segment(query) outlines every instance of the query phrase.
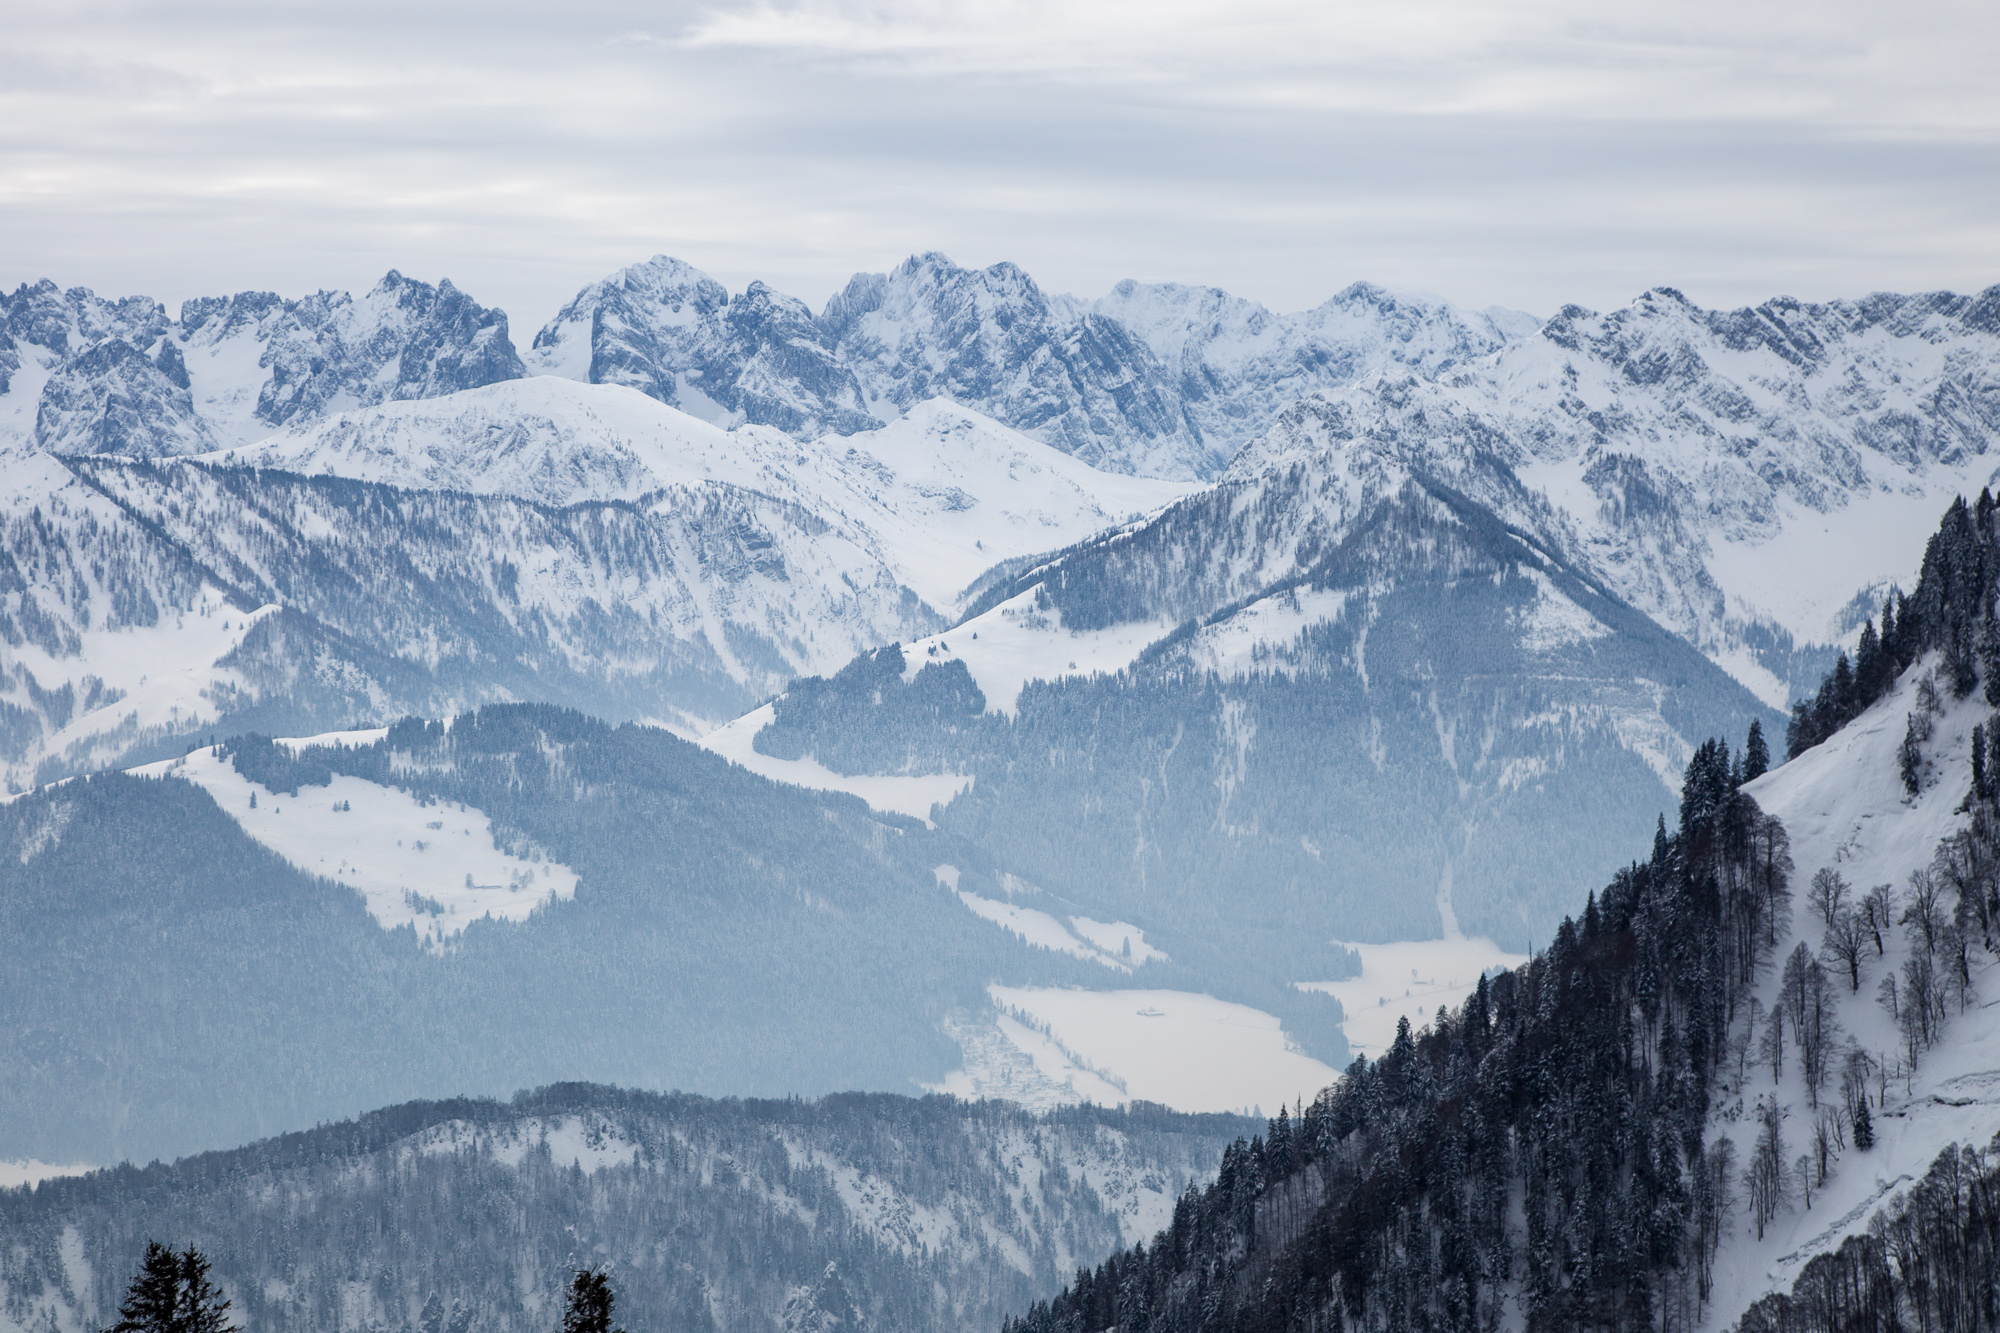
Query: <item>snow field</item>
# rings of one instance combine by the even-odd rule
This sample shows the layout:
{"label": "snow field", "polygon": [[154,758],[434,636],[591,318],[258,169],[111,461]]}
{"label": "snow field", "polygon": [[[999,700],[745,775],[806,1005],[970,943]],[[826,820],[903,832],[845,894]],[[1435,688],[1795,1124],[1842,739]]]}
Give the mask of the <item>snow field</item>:
{"label": "snow field", "polygon": [[1258,1010],[1199,993],[1163,990],[1092,991],[991,985],[987,991],[1002,1011],[1002,1021],[1033,1032],[1023,1018],[1043,1029],[1047,1041],[1027,1051],[1041,1072],[1095,1102],[1117,1088],[1120,1101],[1147,1100],[1185,1111],[1234,1111],[1253,1105],[1272,1107],[1311,1097],[1338,1077],[1336,1070],[1289,1047],[1277,1018]]}
{"label": "snow field", "polygon": [[987,711],[1010,716],[1016,714],[1020,693],[1029,681],[1114,673],[1128,666],[1146,647],[1176,628],[1168,621],[1130,622],[1095,631],[1075,632],[1062,629],[1059,611],[1035,608],[1039,584],[955,628],[905,645],[904,681],[912,681],[926,665],[962,662],[986,698]]}
{"label": "snow field", "polygon": [[1203,487],[1199,484],[1107,473],[949,400],[938,398],[918,403],[881,430],[820,441],[828,450],[844,445],[853,485],[881,512],[865,521],[886,540],[905,582],[936,607],[956,606],[960,592],[998,561],[1060,549],[1103,530],[1145,515]]}
{"label": "snow field", "polygon": [[[328,787],[302,786],[295,797],[276,793],[239,775],[232,762],[203,749],[183,757],[133,769],[135,775],[180,777],[203,787],[251,838],[303,871],[332,880],[360,893],[374,919],[385,930],[411,925],[425,945],[438,950],[478,918],[523,921],[542,903],[573,896],[578,880],[571,868],[552,861],[523,859],[497,849],[490,819],[481,811],[445,803],[424,804],[408,792],[337,774]],[[380,733],[336,733],[280,743],[295,747],[339,742],[339,737],[372,739]]]}
{"label": "snow field", "polygon": [[1525,955],[1510,955],[1487,939],[1456,938],[1383,944],[1344,944],[1359,955],[1363,970],[1359,976],[1343,980],[1299,983],[1299,989],[1328,993],[1338,999],[1346,1016],[1342,1029],[1354,1054],[1376,1059],[1392,1045],[1399,1020],[1407,1018],[1414,1031],[1431,1022],[1444,1005],[1461,1006],[1474,990],[1481,975],[1496,968],[1510,970],[1528,961]]}
{"label": "snow field", "polygon": [[1258,672],[1286,669],[1284,655],[1312,625],[1340,620],[1349,598],[1348,591],[1296,588],[1261,599],[1223,620],[1200,628],[1181,650],[1192,664],[1228,679],[1242,679]]}
{"label": "snow field", "polygon": [[43,1180],[83,1174],[98,1168],[87,1164],[55,1164],[32,1159],[0,1160],[0,1189],[32,1186]]}
{"label": "snow field", "polygon": [[[941,865],[934,870],[940,884],[955,894],[969,910],[1020,937],[1028,944],[1084,958],[1121,972],[1131,972],[1136,966],[1156,958],[1164,960],[1169,956],[1146,942],[1142,929],[1125,922],[1103,922],[1075,914],[1061,920],[1046,911],[988,898],[958,888],[959,872],[955,866]],[[1032,892],[1032,887],[1006,875],[1009,892],[1017,885]]]}
{"label": "snow field", "polygon": [[1079,936],[1102,953],[1119,958],[1128,957],[1133,964],[1141,964],[1156,959],[1167,960],[1168,955],[1145,941],[1143,931],[1127,922],[1101,922],[1086,917],[1073,915],[1066,918],[1069,927]]}
{"label": "snow field", "polygon": [[763,754],[754,749],[753,737],[774,719],[774,706],[767,704],[698,738],[698,744],[756,774],[774,781],[812,789],[843,792],[858,796],[877,810],[928,820],[934,805],[947,804],[972,786],[972,776],[953,774],[915,775],[842,775],[824,767],[811,757],[792,761]]}

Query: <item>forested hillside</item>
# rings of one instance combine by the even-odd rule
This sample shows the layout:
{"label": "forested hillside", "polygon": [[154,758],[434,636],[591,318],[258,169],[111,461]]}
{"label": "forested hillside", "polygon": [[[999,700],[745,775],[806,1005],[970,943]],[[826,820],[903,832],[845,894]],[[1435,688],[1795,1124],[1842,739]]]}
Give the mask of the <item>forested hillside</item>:
{"label": "forested hillside", "polygon": [[1741,1321],[1745,1331],[2000,1327],[1994,1257],[2000,1238],[2000,1090],[1993,1073],[2000,1046],[1979,997],[2000,972],[2000,811],[1991,744],[2000,722],[1983,692],[1997,678],[1981,646],[1994,637],[1995,503],[1985,494],[1946,513],[1915,593],[1892,601],[1887,633],[1868,627],[1860,653],[1877,681],[1867,699],[1845,659],[1797,716],[1791,765],[1765,775],[1759,746],[1702,745],[1686,770],[1677,825],[1659,827],[1650,857],[1621,872],[1525,967],[1498,978],[1372,1063],[1358,1060],[1336,1086],[1227,1152],[1216,1184],[1182,1201],[1171,1225],[1006,1324],[1011,1333],[1224,1329],[1690,1328]]}
{"label": "forested hillside", "polygon": [[843,1094],[817,1101],[716,1101],[566,1083],[498,1102],[473,1099],[411,1103],[230,1151],[0,1192],[0,1328],[10,1333],[87,1333],[109,1322],[149,1237],[198,1246],[211,1256],[238,1323],[258,1333],[546,1333],[560,1325],[561,1289],[576,1266],[608,1265],[623,1325],[637,1330],[856,1333],[866,1329],[991,1328],[1006,1310],[1053,1290],[1063,1273],[1159,1226],[1184,1188],[1210,1176],[1223,1145],[1247,1126],[1235,1117],[1078,1108],[1039,1117],[1000,1103]]}
{"label": "forested hillside", "polygon": [[[1114,989],[1131,971],[1039,947],[973,912],[937,878],[940,864],[987,903],[1013,899],[992,856],[921,821],[871,813],[858,799],[772,784],[659,729],[609,725],[548,706],[505,705],[440,723],[406,722],[363,744],[292,748],[249,737],[218,746],[238,800],[297,834],[284,857],[250,837],[204,788],[174,776],[103,775],[51,787],[0,806],[0,927],[12,950],[0,1004],[0,1155],[93,1161],[219,1147],[412,1096],[500,1093],[526,1083],[576,1077],[698,1092],[811,1095],[854,1088],[907,1091],[939,1083],[967,1057],[949,1030],[992,1016],[988,984]],[[1217,995],[1277,1014],[1295,1044],[1343,1062],[1339,1004],[1240,963],[1222,967],[1170,929],[1144,984]],[[353,864],[386,855],[421,865],[473,845],[473,827],[487,843],[480,885],[451,886],[368,897]],[[419,819],[390,848],[369,844],[353,806],[395,795]]]}
{"label": "forested hillside", "polygon": [[1712,1076],[1749,987],[1777,944],[1774,924],[1789,902],[1792,864],[1784,831],[1739,790],[1726,747],[1709,743],[1690,767],[1677,830],[1661,828],[1652,856],[1621,873],[1528,966],[1482,985],[1470,1001],[1415,1034],[1404,1029],[1385,1058],[1357,1065],[1294,1119],[1283,1113],[1262,1136],[1228,1150],[1215,1185],[1181,1202],[1169,1229],[1079,1278],[1067,1292],[1006,1325],[1010,1333],[1207,1328],[1487,1328],[1500,1321],[1514,1292],[1532,1328],[1649,1327],[1667,1310],[1684,1322],[1699,1310],[1726,1215],[1725,1190],[1735,1167],[1702,1147]]}

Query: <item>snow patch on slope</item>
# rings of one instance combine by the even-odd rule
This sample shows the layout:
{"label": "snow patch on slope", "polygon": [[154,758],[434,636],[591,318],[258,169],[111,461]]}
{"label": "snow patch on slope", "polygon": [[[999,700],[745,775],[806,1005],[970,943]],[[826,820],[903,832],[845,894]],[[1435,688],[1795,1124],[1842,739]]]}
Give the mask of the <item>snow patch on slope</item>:
{"label": "snow patch on slope", "polygon": [[[1166,960],[1169,955],[1146,942],[1143,930],[1125,921],[1106,922],[1074,914],[1060,919],[1049,912],[1011,902],[987,898],[959,888],[957,867],[942,865],[936,868],[937,880],[975,914],[1015,934],[1028,944],[1092,961],[1126,974],[1152,959]],[[1034,890],[1011,875],[1002,875],[1002,881],[1011,891],[1018,887]]]}
{"label": "snow patch on slope", "polygon": [[1069,675],[1112,674],[1130,665],[1145,648],[1174,629],[1165,619],[1128,622],[1099,630],[1070,631],[1063,628],[1059,611],[1038,607],[1039,584],[952,629],[904,646],[904,681],[911,682],[926,665],[962,662],[985,697],[988,711],[1011,717],[1016,713],[1021,690],[1032,680],[1053,681]]}
{"label": "snow patch on slope", "polygon": [[1021,1035],[1038,1067],[1058,1082],[1069,1081],[1086,1100],[1118,1100],[1146,1099],[1187,1111],[1233,1111],[1255,1106],[1273,1107],[1312,1096],[1338,1078],[1335,1070],[1289,1046],[1277,1017],[1249,1007],[1193,992],[1162,990],[1091,991],[992,985],[987,991],[1003,1012],[1002,1022],[1043,1035],[1040,1043]]}
{"label": "snow patch on slope", "polygon": [[[477,809],[421,800],[405,791],[337,773],[328,787],[302,786],[296,796],[277,793],[238,774],[232,761],[203,748],[185,756],[131,770],[139,776],[177,776],[202,787],[248,836],[302,871],[340,883],[361,895],[374,919],[386,931],[409,925],[429,948],[440,949],[478,918],[523,921],[545,902],[573,897],[579,877],[569,867],[547,859],[525,859],[498,849],[490,819]],[[289,746],[372,742],[384,732],[351,732],[280,742]]]}
{"label": "snow patch on slope", "polygon": [[948,803],[972,786],[972,776],[952,773],[917,775],[846,775],[832,771],[810,756],[794,760],[759,753],[753,746],[755,735],[774,720],[774,706],[767,704],[699,737],[697,744],[769,780],[812,789],[845,792],[859,797],[875,809],[928,820],[934,806]]}
{"label": "snow patch on slope", "polygon": [[1342,946],[1358,954],[1363,969],[1358,976],[1341,980],[1300,983],[1300,989],[1326,992],[1340,1001],[1345,1017],[1342,1030],[1354,1054],[1376,1059],[1390,1048],[1400,1019],[1407,1018],[1413,1031],[1433,1021],[1442,1006],[1461,1006],[1476,986],[1480,976],[1496,969],[1510,970],[1528,961],[1525,955],[1508,954],[1487,939],[1460,938],[1379,944],[1349,943]]}

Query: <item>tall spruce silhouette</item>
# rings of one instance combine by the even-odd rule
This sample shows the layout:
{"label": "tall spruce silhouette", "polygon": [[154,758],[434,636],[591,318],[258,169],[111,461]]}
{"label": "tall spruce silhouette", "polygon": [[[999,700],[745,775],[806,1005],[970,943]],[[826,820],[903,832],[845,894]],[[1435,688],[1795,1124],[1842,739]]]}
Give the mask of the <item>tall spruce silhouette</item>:
{"label": "tall spruce silhouette", "polygon": [[610,1287],[607,1273],[599,1267],[575,1270],[568,1291],[561,1333],[625,1333],[612,1325],[615,1296]]}
{"label": "tall spruce silhouette", "polygon": [[209,1259],[192,1245],[177,1253],[170,1247],[150,1240],[139,1273],[134,1277],[120,1310],[120,1320],[104,1333],[239,1333],[226,1316],[232,1304],[211,1281]]}

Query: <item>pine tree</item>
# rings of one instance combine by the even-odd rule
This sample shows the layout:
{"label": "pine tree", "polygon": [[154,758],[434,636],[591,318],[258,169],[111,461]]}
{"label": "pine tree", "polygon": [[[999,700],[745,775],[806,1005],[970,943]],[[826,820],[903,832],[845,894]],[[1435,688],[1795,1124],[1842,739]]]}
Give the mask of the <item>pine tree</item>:
{"label": "pine tree", "polygon": [[625,1333],[622,1329],[613,1328],[612,1320],[615,1297],[609,1285],[607,1273],[600,1268],[575,1270],[568,1291],[561,1333]]}
{"label": "pine tree", "polygon": [[1743,753],[1743,778],[1745,782],[1752,781],[1769,771],[1769,751],[1758,719],[1753,719],[1750,725]]}
{"label": "pine tree", "polygon": [[1874,1145],[1874,1135],[1871,1117],[1864,1097],[1855,1107],[1852,1126],[1852,1136],[1855,1147],[1858,1151],[1868,1151]]}
{"label": "pine tree", "polygon": [[1836,730],[1850,720],[1857,712],[1857,694],[1853,669],[1846,652],[1842,650],[1838,653],[1832,676],[1832,724],[1828,731]]}
{"label": "pine tree", "polygon": [[206,1256],[191,1245],[180,1255],[181,1309],[182,1323],[177,1333],[238,1333],[226,1315],[232,1304],[210,1280],[211,1265]]}
{"label": "pine tree", "polygon": [[180,1259],[171,1249],[150,1240],[139,1273],[131,1282],[125,1300],[119,1310],[120,1320],[104,1333],[178,1333],[181,1327],[180,1308]]}
{"label": "pine tree", "polygon": [[238,1333],[226,1316],[231,1304],[210,1279],[211,1261],[192,1245],[179,1253],[156,1242],[149,1242],[140,1272],[133,1280],[120,1310],[120,1320],[105,1333]]}
{"label": "pine tree", "polygon": [[1858,643],[1855,662],[1856,689],[1860,707],[1865,708],[1879,698],[1884,691],[1884,654],[1872,619],[1865,621]]}

